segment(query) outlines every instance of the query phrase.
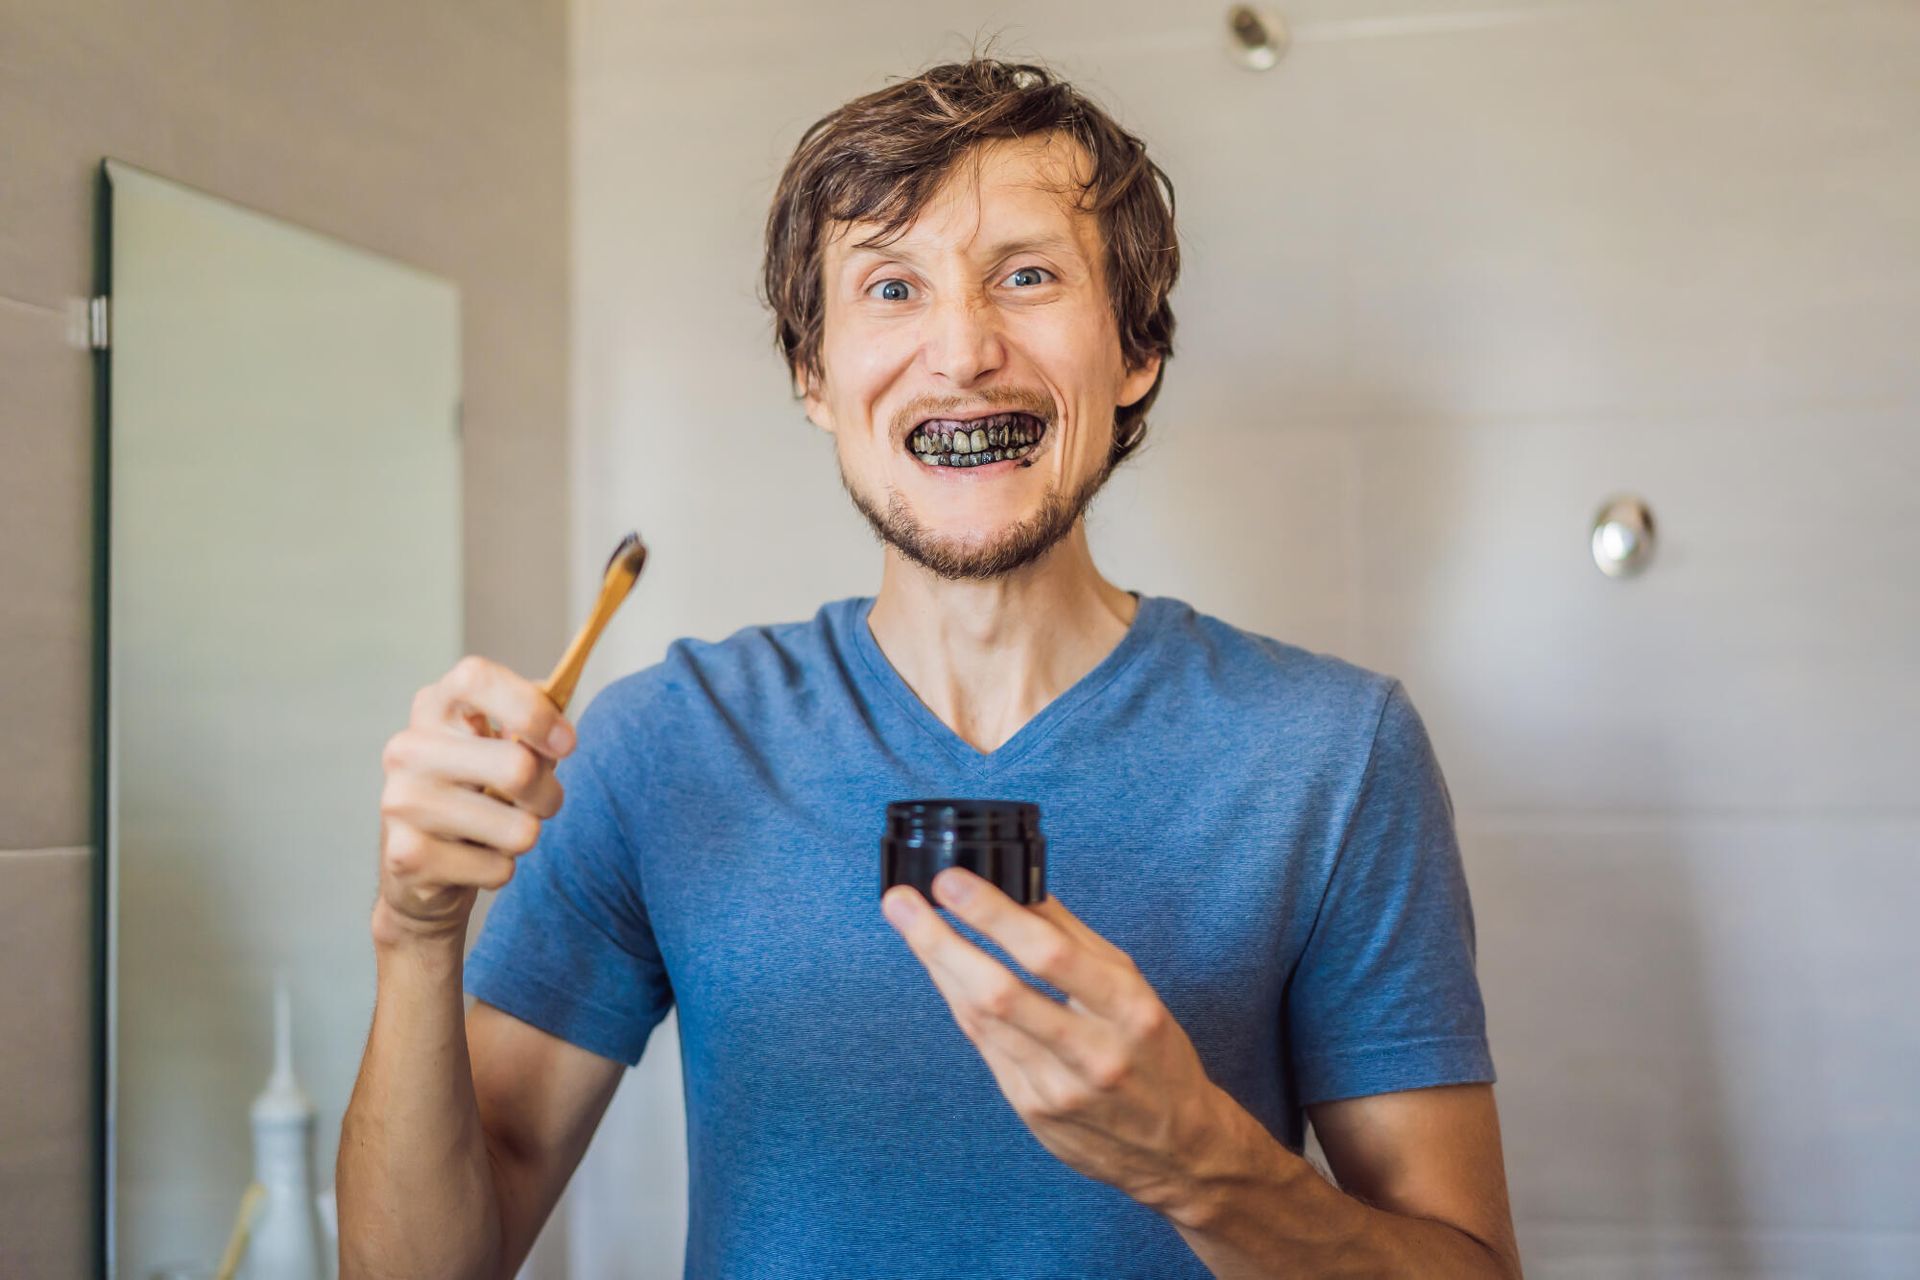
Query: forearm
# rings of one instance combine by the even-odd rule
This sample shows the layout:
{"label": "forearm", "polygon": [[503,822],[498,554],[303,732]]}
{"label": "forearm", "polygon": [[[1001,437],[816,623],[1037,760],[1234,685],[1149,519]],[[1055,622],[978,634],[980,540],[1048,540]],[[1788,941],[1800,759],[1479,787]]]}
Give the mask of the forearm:
{"label": "forearm", "polygon": [[1420,1277],[1424,1280],[1518,1280],[1519,1266],[1490,1245],[1451,1224],[1393,1213],[1363,1203],[1327,1182],[1309,1163],[1274,1139],[1256,1118],[1222,1093],[1219,1130],[1181,1198],[1161,1209],[1200,1259],[1220,1280],[1253,1280],[1292,1275]]}
{"label": "forearm", "polygon": [[498,1271],[502,1252],[499,1208],[489,1157],[477,1107],[467,1046],[461,985],[462,940],[457,936],[426,941],[383,936],[376,918],[377,994],[371,1035],[342,1127],[337,1173],[342,1280],[384,1276],[492,1276]]}

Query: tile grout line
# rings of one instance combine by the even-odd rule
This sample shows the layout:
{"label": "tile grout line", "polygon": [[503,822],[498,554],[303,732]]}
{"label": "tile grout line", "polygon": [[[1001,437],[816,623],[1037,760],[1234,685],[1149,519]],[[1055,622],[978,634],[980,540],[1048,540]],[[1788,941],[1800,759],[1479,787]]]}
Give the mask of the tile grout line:
{"label": "tile grout line", "polygon": [[68,313],[67,309],[12,296],[4,293],[0,293],[0,305],[52,316],[64,319]]}

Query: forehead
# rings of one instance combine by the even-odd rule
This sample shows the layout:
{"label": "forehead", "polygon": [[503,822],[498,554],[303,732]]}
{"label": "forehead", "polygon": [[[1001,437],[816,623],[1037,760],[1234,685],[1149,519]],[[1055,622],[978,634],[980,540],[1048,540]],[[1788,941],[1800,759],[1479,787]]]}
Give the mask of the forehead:
{"label": "forehead", "polygon": [[1035,138],[991,140],[964,152],[912,220],[884,244],[869,243],[881,235],[884,225],[877,221],[831,221],[824,249],[826,266],[879,255],[925,255],[942,252],[983,253],[1012,240],[1048,239],[1095,262],[1100,242],[1096,217],[1080,207],[1081,187],[1092,167],[1084,147],[1068,135],[1056,133]]}

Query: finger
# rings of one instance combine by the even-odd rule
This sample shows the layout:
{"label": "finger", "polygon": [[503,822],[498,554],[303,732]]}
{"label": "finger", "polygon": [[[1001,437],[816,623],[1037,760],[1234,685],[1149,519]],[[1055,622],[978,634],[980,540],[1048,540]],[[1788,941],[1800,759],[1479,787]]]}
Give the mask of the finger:
{"label": "finger", "polygon": [[435,837],[466,840],[504,854],[517,855],[530,850],[537,841],[541,821],[526,811],[487,797],[466,787],[424,774],[402,772],[389,776],[382,796],[381,815]]}
{"label": "finger", "polygon": [[386,869],[402,886],[419,891],[442,887],[475,887],[498,889],[512,877],[515,860],[502,853],[438,837],[399,821],[387,825],[384,858]]}
{"label": "finger", "polygon": [[1078,1014],[1035,990],[1004,965],[958,934],[911,885],[891,888],[882,903],[905,907],[895,925],[948,1001],[963,1029],[976,1028],[1029,1068],[1038,1068],[1046,1056],[1076,1064],[1086,1055],[1082,1043],[1089,1034],[1105,1034],[1094,1020]]}
{"label": "finger", "polygon": [[[1011,1086],[1015,1079],[1030,1087],[1033,1078],[1049,1070],[1064,1070],[1061,1058],[1027,1031],[976,1001],[965,982],[952,968],[936,959],[931,949],[936,944],[923,937],[907,939],[963,1033],[976,1046],[1010,1099],[1015,1096]],[[953,931],[923,904],[919,914],[931,917],[938,928]],[[1018,1000],[1018,994],[1009,987],[1004,1000]],[[986,957],[1011,980],[1011,972]],[[916,890],[909,888],[894,891],[919,896]]]}
{"label": "finger", "polygon": [[491,738],[480,738],[444,729],[409,729],[393,736],[383,755],[383,766],[390,771],[411,771],[465,786],[490,787],[511,799],[516,805],[544,819],[557,814],[565,794],[555,775],[553,762],[520,743]]}
{"label": "finger", "polygon": [[502,732],[557,760],[569,752],[576,743],[573,728],[545,694],[525,678],[499,664],[471,655],[460,660],[443,678],[422,690],[414,708],[415,724],[448,723],[472,710],[482,713],[500,726]]}
{"label": "finger", "polygon": [[1025,1116],[1044,1104],[1047,1095],[1038,1086],[1040,1081],[1068,1073],[1072,1070],[1056,1055],[1019,1028],[976,1014],[954,978],[941,968],[926,966],[928,976],[948,1007],[957,1026],[975,1048],[1002,1093],[1018,1114]]}
{"label": "finger", "polygon": [[1092,933],[1083,926],[1074,931],[1059,914],[1050,915],[1018,903],[989,881],[960,867],[949,867],[936,876],[933,885],[936,897],[960,918],[999,945],[1026,969],[1100,1016],[1116,1014],[1130,993],[1127,971],[1115,965],[1110,944],[1098,949],[1087,938]]}
{"label": "finger", "polygon": [[1138,970],[1130,955],[1116,944],[1090,927],[1062,903],[1057,895],[1051,893],[1042,901],[1030,905],[1030,909],[1037,912],[1060,927],[1096,953],[1118,962],[1125,968]]}

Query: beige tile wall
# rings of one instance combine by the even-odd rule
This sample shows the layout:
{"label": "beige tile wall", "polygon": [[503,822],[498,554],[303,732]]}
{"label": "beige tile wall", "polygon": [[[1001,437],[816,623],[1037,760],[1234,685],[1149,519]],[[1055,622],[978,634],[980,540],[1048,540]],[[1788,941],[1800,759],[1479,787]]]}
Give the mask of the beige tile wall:
{"label": "beige tile wall", "polygon": [[434,0],[398,6],[360,0],[292,5],[229,0],[184,6],[15,0],[0,18],[0,599],[0,852],[0,884],[0,971],[12,975],[0,1011],[0,1275],[67,1276],[90,1271],[90,972],[87,938],[90,885],[93,404],[90,355],[72,340],[71,309],[94,282],[95,169],[109,155],[446,276],[460,286],[464,307],[467,646],[522,669],[543,670],[564,642],[569,192],[565,0]]}
{"label": "beige tile wall", "polygon": [[[1140,130],[1178,188],[1183,258],[1177,343],[1148,447],[1092,509],[1094,547],[1117,582],[1180,596],[1233,622],[1401,676],[1427,720],[1462,819],[1516,1209],[1530,1276],[1907,1275],[1920,1255],[1920,1139],[1919,937],[1901,915],[1920,895],[1920,672],[1920,433],[1920,5],[1873,0],[1288,0],[1298,43],[1272,74],[1238,72],[1224,55],[1223,10],[1151,0],[959,1],[924,10],[871,0],[812,7],[716,0],[669,29],[620,0],[583,0],[576,14],[576,516],[588,542],[609,540],[634,509],[653,522],[648,608],[608,637],[602,672],[651,662],[672,637],[809,614],[822,598],[872,590],[877,553],[839,490],[827,446],[790,403],[752,287],[768,195],[799,132],[845,99],[998,32],[1002,52],[1048,58]],[[575,1186],[575,1256],[648,1277],[677,1276],[684,1206],[681,1087],[671,1022],[613,1105]],[[1645,494],[1664,530],[1652,571],[1631,583],[1602,578],[1585,549],[1592,514],[1620,488]],[[725,472],[729,503],[686,477]],[[660,199],[663,167],[689,196]]]}
{"label": "beige tile wall", "polygon": [[92,854],[86,847],[0,853],[0,961],[9,977],[0,987],[0,1276],[59,1277],[83,1275],[87,1240],[92,1232],[93,1172],[90,1142],[94,1079],[85,1030],[91,1018]]}

